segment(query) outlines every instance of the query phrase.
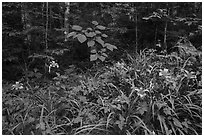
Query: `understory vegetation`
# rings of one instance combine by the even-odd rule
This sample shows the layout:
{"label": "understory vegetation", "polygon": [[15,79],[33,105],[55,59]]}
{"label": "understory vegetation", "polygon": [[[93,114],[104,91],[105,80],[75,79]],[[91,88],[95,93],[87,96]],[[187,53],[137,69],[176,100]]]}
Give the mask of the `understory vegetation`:
{"label": "understory vegetation", "polygon": [[[187,17],[177,18],[169,18],[170,14],[166,15],[166,10],[157,10],[157,12],[148,11],[144,16],[142,11],[132,10],[128,10],[128,16],[134,17],[137,12],[138,18],[134,19],[133,26],[135,22],[142,26],[142,20],[138,17],[143,17],[144,22],[150,21],[150,31],[146,32],[142,27],[133,27],[134,31],[133,40],[131,40],[132,32],[128,33],[126,23],[122,23],[123,27],[119,26],[121,19],[118,12],[128,7],[137,7],[138,9],[148,7],[152,10],[160,7],[152,6],[144,3],[138,6],[130,3],[98,3],[103,8],[108,8],[114,21],[110,21],[105,26],[101,20],[92,20],[87,24],[80,15],[86,11],[86,16],[95,15],[98,10],[97,7],[87,10],[86,4],[79,3],[65,4],[64,8],[70,6],[69,18],[72,22],[63,24],[68,28],[54,28],[54,24],[58,24],[51,18],[56,15],[58,10],[63,7],[63,3],[57,3],[57,5],[45,3],[26,3],[18,3],[22,13],[21,17],[24,17],[25,25],[12,27],[12,23],[20,22],[22,21],[10,22],[12,19],[11,13],[16,13],[15,6],[13,3],[3,3],[3,42],[2,46],[3,52],[2,107],[2,134],[7,135],[202,135],[202,54],[200,41],[192,42],[191,36],[200,38],[202,29],[200,22],[197,18],[189,21]],[[178,22],[179,25],[189,23],[195,25],[191,28],[183,25],[185,32],[182,31],[177,33],[176,28],[168,31],[167,25],[172,22]],[[41,16],[37,11],[42,12],[43,20],[35,20]],[[100,13],[109,17],[106,12],[101,9]],[[31,15],[29,6],[36,10]],[[160,44],[155,41],[160,38],[164,41]],[[196,7],[200,3],[191,3],[192,7]],[[156,27],[155,31],[151,31],[152,24]],[[152,37],[145,35],[147,33],[151,34]],[[142,41],[147,37],[146,43]],[[38,7],[41,4],[42,10]],[[23,31],[16,28],[23,28]],[[41,22],[44,26],[39,25]],[[172,7],[176,7],[175,3]]]}
{"label": "understory vegetation", "polygon": [[202,128],[202,96],[201,73],[202,73],[201,58],[196,59],[192,56],[184,60],[178,56],[172,55],[156,55],[153,50],[146,50],[135,56],[127,54],[127,62],[123,61],[112,64],[114,65],[95,66],[88,71],[83,73],[76,72],[76,68],[72,66],[65,70],[63,74],[57,73],[53,80],[43,83],[36,78],[33,78],[26,82],[20,81],[14,85],[8,84],[3,89],[3,134],[108,134],[144,134],[149,135],[160,134],[201,134]]}

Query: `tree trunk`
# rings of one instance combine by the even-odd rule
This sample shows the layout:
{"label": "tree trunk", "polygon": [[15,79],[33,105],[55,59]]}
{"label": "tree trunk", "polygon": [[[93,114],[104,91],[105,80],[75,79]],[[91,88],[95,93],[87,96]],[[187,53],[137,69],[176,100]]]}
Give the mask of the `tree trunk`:
{"label": "tree trunk", "polygon": [[138,19],[137,15],[138,17],[137,8],[135,8],[135,15],[136,13],[135,17],[136,27],[135,28],[136,38],[136,42],[135,45],[136,43],[135,48],[135,52],[138,53]]}
{"label": "tree trunk", "polygon": [[157,25],[156,23],[155,26],[156,30],[155,28],[155,34],[154,45],[158,44],[157,43],[157,30],[158,32],[157,28],[158,30]]}
{"label": "tree trunk", "polygon": [[45,33],[45,50],[49,49],[48,48],[48,32],[49,18],[49,6],[47,1],[46,3],[46,20]]}
{"label": "tree trunk", "polygon": [[[23,26],[23,29],[24,31],[29,29],[31,26],[31,19],[30,21],[28,10],[27,3],[21,3],[21,17],[23,18],[21,18]],[[28,33],[25,39],[25,43],[29,45],[31,41],[31,35],[29,34]]]}
{"label": "tree trunk", "polygon": [[167,48],[167,44],[166,40],[167,36],[167,20],[165,23],[164,36],[164,49],[166,52]]}
{"label": "tree trunk", "polygon": [[[167,37],[167,32],[168,22],[168,18],[170,14],[168,13],[170,13],[170,9],[167,8],[167,15],[166,16],[167,18],[165,22],[164,35],[164,51],[166,54],[167,48],[167,41],[166,43]],[[168,4],[167,2],[167,6],[168,8]]]}
{"label": "tree trunk", "polygon": [[50,5],[49,8],[49,20],[48,18],[49,22],[49,29],[52,30],[52,16],[53,18],[52,11],[52,5]]}
{"label": "tree trunk", "polygon": [[66,10],[65,8],[64,20],[64,24],[65,32],[64,31],[65,35],[65,41],[67,41],[67,34],[69,34],[69,21],[70,7],[70,2],[65,2],[65,6]]}
{"label": "tree trunk", "polygon": [[[47,52],[46,52],[48,48],[48,34],[49,20],[49,4],[50,3],[46,2],[46,17],[45,30],[45,54],[47,54]],[[47,65],[46,62],[48,62],[48,58],[47,57],[44,65],[45,76],[46,75],[48,71],[47,69]],[[45,78],[47,77],[43,77]]]}
{"label": "tree trunk", "polygon": [[[30,49],[32,41],[32,38],[30,33],[27,33],[27,29],[28,31],[31,27],[31,19],[29,15],[29,10],[28,3],[21,3],[21,21],[23,25],[23,31],[25,32],[26,36],[24,40],[25,45],[27,46],[27,50],[28,56],[31,55],[31,49]],[[22,67],[22,71],[26,72],[25,75],[26,82],[27,82],[29,81],[28,76],[28,72],[27,74],[28,68],[27,62],[26,60],[25,62],[26,58],[22,58],[24,59],[24,63],[25,63],[24,67]],[[26,84],[30,85],[28,83]]]}

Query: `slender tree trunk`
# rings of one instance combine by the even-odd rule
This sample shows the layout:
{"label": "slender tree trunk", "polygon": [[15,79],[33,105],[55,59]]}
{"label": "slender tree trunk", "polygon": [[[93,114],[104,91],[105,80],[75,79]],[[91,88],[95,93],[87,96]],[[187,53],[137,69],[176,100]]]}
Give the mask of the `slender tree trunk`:
{"label": "slender tree trunk", "polygon": [[49,20],[48,18],[49,22],[49,28],[51,31],[52,27],[52,6],[50,4],[49,9]]}
{"label": "slender tree trunk", "polygon": [[65,41],[67,41],[67,35],[69,32],[69,21],[70,7],[70,2],[65,2],[65,6],[66,10],[65,8],[64,20],[64,24],[65,32],[64,31],[65,35]]}
{"label": "slender tree trunk", "polygon": [[[25,45],[27,46],[26,49],[27,47],[27,52],[28,56],[31,55],[31,50],[30,48],[32,40],[31,41],[31,37],[32,39],[31,34],[27,33],[27,31],[31,26],[31,19],[29,15],[28,3],[21,3],[21,19],[23,26],[23,31],[25,32],[26,36],[24,40]],[[23,68],[22,66],[22,69],[25,73],[25,78],[28,85],[29,85],[28,81],[29,81],[28,77],[28,73],[27,73],[29,65],[27,65],[27,60],[26,62],[27,56],[27,54],[24,59],[24,55],[22,52],[23,59],[25,64]]]}
{"label": "slender tree trunk", "polygon": [[[42,10],[41,8],[42,12],[41,10],[42,14],[42,17],[43,27],[46,28],[45,21],[46,21],[45,18],[44,12],[45,6],[45,2],[43,2],[42,5]],[[43,34],[43,44],[47,43],[46,42],[45,35],[46,31],[44,31]]]}
{"label": "slender tree trunk", "polygon": [[45,33],[45,50],[49,49],[48,48],[48,32],[49,18],[49,6],[47,1],[46,3],[46,20]]}
{"label": "slender tree trunk", "polygon": [[[166,39],[167,41],[167,31],[168,23],[168,19],[166,19],[165,23],[164,34],[164,50],[166,53],[167,49],[167,44]],[[167,10],[167,16],[168,18],[169,14],[170,10]],[[167,5],[168,7],[168,4]]]}
{"label": "slender tree trunk", "polygon": [[167,44],[166,40],[167,36],[167,20],[165,23],[164,36],[164,49],[166,52],[167,48]]}
{"label": "slender tree trunk", "polygon": [[[26,4],[28,3],[21,3],[21,15],[22,19],[23,29],[24,31],[29,29],[31,26],[30,18],[29,17],[27,5]],[[31,41],[31,35],[29,34],[25,34],[27,35],[25,39],[25,43],[27,43],[29,45]]]}
{"label": "slender tree trunk", "polygon": [[138,53],[138,19],[137,15],[138,17],[137,8],[135,6],[135,15],[136,13],[135,17],[136,27],[135,26],[136,39],[136,44],[135,42],[136,46],[135,44],[136,48],[135,46],[135,52]]}
{"label": "slender tree trunk", "polygon": [[154,43],[155,41],[154,45],[158,44],[157,43],[157,30],[158,32],[157,28],[158,30],[157,25],[156,23],[155,28],[156,26],[155,33],[155,38]]}
{"label": "slender tree trunk", "polygon": [[[46,2],[46,15],[45,30],[45,53],[47,56],[47,52],[46,52],[48,48],[48,34],[49,20],[49,4],[50,3]],[[45,64],[49,61],[47,57],[44,65],[45,77],[43,78],[46,78],[46,75],[48,71],[47,68],[47,64]]]}

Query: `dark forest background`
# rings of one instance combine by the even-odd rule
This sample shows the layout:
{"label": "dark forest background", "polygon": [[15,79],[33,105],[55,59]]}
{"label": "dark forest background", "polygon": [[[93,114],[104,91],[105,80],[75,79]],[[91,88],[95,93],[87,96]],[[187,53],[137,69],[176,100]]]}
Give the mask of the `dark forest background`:
{"label": "dark forest background", "polygon": [[201,3],[98,3],[36,3],[14,3],[2,3],[2,29],[3,79],[12,80],[16,80],[23,76],[23,73],[35,67],[39,69],[44,73],[42,69],[44,62],[43,58],[50,58],[47,56],[53,56],[57,60],[61,67],[61,69],[65,69],[69,65],[74,64],[83,69],[91,68],[90,67],[89,57],[90,53],[87,45],[79,43],[77,39],[67,38],[68,33],[72,32],[72,25],[78,25],[87,28],[90,26],[92,21],[96,21],[101,25],[105,26],[107,30],[103,30],[110,36],[104,39],[113,45],[115,45],[119,49],[110,54],[107,60],[117,60],[121,59],[123,54],[127,52],[138,52],[146,48],[155,48],[155,44],[161,43],[162,49],[166,49],[169,53],[179,40],[185,37],[196,49],[201,50],[202,38],[201,29],[202,7]]}

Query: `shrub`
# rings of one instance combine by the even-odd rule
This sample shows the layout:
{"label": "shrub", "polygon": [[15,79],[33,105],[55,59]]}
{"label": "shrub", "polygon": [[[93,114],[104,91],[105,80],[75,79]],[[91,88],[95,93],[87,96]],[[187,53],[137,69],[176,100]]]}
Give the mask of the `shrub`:
{"label": "shrub", "polygon": [[109,43],[107,43],[102,39],[109,37],[105,33],[100,32],[103,31],[107,28],[101,25],[96,21],[92,21],[92,23],[93,27],[89,27],[85,29],[78,25],[73,25],[72,28],[74,31],[69,33],[67,36],[68,38],[70,37],[77,38],[77,40],[81,43],[87,42],[87,46],[91,49],[90,52],[91,53],[90,57],[90,61],[95,61],[98,59],[102,61],[103,61],[108,57],[107,53],[107,49],[111,51],[112,51],[115,49],[117,49],[117,47]]}

